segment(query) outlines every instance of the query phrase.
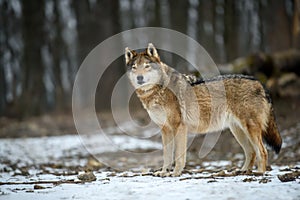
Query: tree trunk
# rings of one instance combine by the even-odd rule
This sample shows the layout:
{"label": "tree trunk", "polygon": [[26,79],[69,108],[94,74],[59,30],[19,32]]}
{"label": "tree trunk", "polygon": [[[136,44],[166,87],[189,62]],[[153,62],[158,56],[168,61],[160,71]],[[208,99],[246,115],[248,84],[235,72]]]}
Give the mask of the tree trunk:
{"label": "tree trunk", "polygon": [[294,3],[294,7],[293,24],[293,47],[296,48],[300,49],[300,0],[295,0]]}
{"label": "tree trunk", "polygon": [[24,46],[23,62],[22,71],[23,69],[22,77],[23,81],[22,90],[22,94],[18,101],[19,108],[18,109],[21,118],[28,116],[40,114],[45,106],[45,88],[43,80],[44,74],[44,68],[41,56],[41,47],[44,41],[44,31],[43,27],[44,21],[44,1],[30,1],[22,0],[22,6],[23,20],[22,27]]}

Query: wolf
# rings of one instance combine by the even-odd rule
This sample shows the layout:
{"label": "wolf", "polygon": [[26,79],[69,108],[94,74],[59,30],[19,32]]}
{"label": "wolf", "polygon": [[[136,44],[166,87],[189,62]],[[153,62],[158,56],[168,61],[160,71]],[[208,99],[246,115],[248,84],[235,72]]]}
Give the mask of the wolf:
{"label": "wolf", "polygon": [[[244,151],[245,159],[242,171],[252,170],[256,160],[258,172],[264,173],[266,169],[268,157],[267,151],[264,145],[264,140],[278,154],[281,148],[282,140],[276,124],[272,105],[269,94],[266,91],[261,83],[253,77],[244,75],[222,75],[214,77],[210,79],[200,79],[192,75],[186,75],[178,72],[160,60],[157,50],[153,44],[149,43],[147,48],[142,53],[125,47],[125,60],[127,68],[127,74],[130,81],[133,86],[138,97],[147,111],[151,119],[160,127],[162,135],[163,151],[163,165],[162,170],[155,173],[156,176],[180,176],[185,166],[186,161],[187,139],[187,133],[207,133],[221,130],[229,128],[233,135]],[[173,172],[170,171],[175,160],[175,167]]]}

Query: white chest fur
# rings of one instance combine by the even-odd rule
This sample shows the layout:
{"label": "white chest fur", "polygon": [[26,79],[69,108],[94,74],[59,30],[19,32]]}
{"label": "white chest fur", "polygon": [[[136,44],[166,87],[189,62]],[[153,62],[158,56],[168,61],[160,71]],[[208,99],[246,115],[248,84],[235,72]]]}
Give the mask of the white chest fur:
{"label": "white chest fur", "polygon": [[167,119],[167,114],[163,107],[156,105],[158,106],[152,106],[151,109],[147,110],[150,117],[154,122],[155,123],[159,125],[164,125]]}

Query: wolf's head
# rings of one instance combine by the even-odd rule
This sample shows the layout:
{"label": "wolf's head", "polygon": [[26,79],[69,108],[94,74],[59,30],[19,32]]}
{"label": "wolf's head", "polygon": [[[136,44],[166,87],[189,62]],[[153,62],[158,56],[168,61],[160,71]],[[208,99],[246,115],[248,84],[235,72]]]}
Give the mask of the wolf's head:
{"label": "wolf's head", "polygon": [[127,46],[125,49],[125,57],[127,68],[127,73],[130,80],[132,84],[136,89],[139,88],[145,88],[151,87],[155,85],[160,84],[162,77],[161,61],[156,49],[152,43],[149,43],[147,49],[144,51],[139,53],[133,50],[130,50]]}

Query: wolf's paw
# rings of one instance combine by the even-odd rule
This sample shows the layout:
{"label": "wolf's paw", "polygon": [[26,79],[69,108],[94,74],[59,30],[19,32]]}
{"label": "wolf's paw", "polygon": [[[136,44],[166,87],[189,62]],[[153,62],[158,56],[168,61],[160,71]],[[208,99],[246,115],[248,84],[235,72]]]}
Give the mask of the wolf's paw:
{"label": "wolf's paw", "polygon": [[182,173],[182,169],[177,169],[175,168],[172,174],[173,177],[177,177],[181,176]]}
{"label": "wolf's paw", "polygon": [[175,171],[172,173],[172,177],[177,177],[181,176],[182,172],[181,174],[181,171]]}
{"label": "wolf's paw", "polygon": [[167,171],[163,170],[162,171],[158,171],[154,173],[154,176],[161,177],[167,177],[171,176],[171,173]]}

